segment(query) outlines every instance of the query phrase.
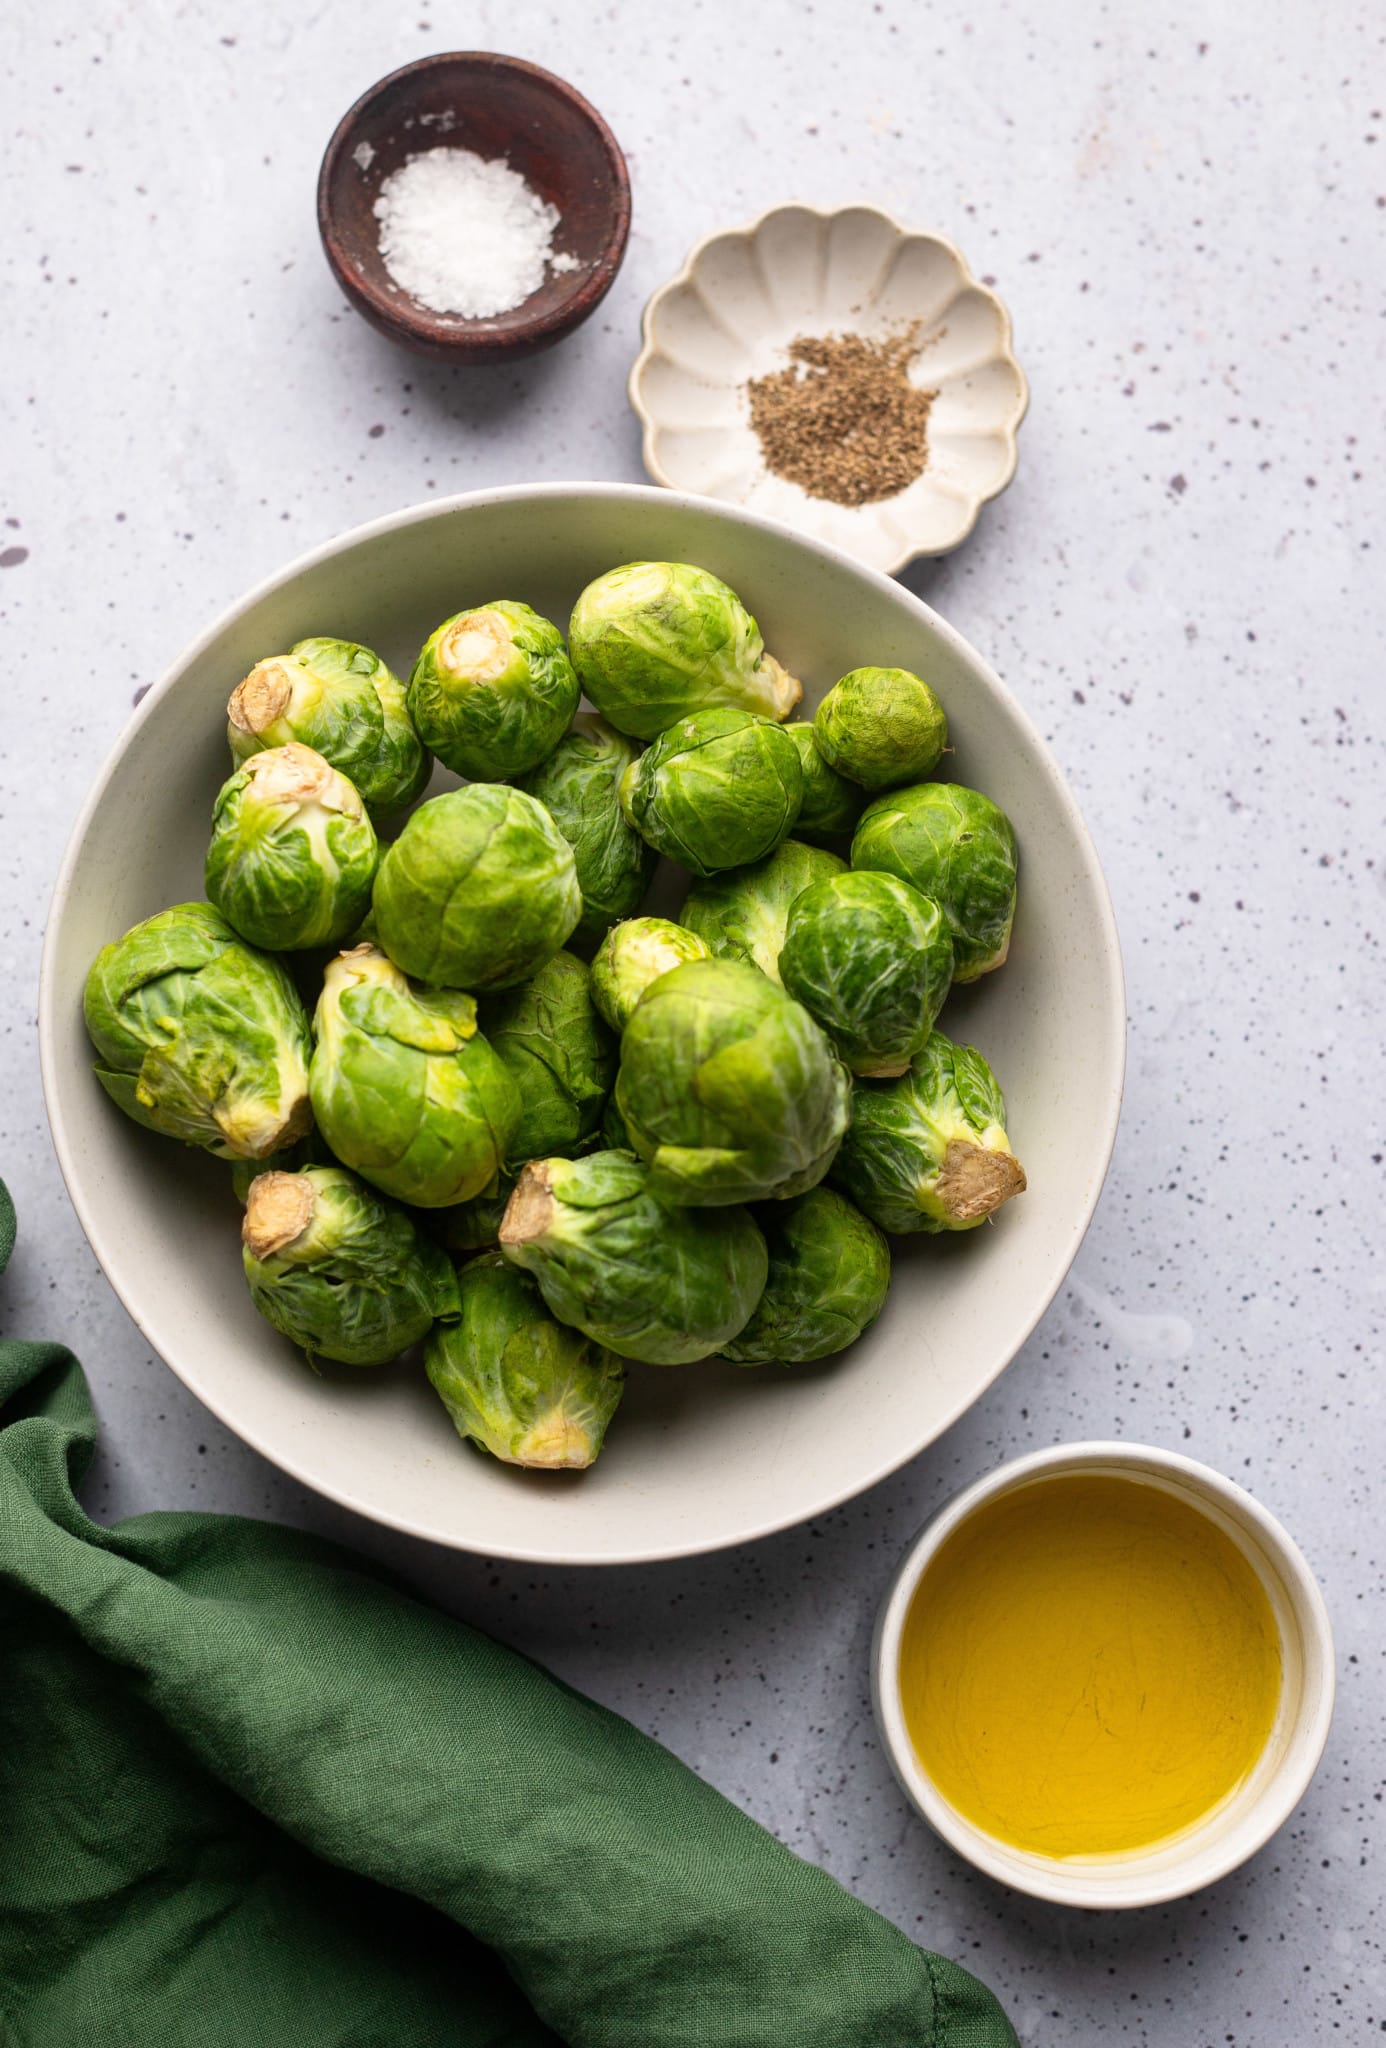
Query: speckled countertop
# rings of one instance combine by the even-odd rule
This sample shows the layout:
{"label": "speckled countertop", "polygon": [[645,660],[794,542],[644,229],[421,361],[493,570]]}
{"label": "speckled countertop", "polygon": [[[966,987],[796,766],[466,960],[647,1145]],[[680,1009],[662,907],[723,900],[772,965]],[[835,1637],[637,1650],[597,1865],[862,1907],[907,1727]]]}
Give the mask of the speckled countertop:
{"label": "speckled countertop", "polygon": [[[966,11],[782,0],[550,6],[278,7],[53,0],[0,26],[7,131],[0,591],[4,644],[1,1164],[21,1210],[21,1246],[3,1294],[7,1330],[67,1338],[89,1366],[104,1436],[89,1500],[104,1515],[183,1504],[278,1516],[349,1538],[628,1715],[910,1932],[968,1962],[1006,1998],[1026,2045],[1305,2048],[1386,2029],[1382,1936],[1382,1186],[1383,664],[1381,276],[1386,183],[1380,18],[1353,0],[1159,8],[978,0]],[[990,656],[1055,746],[1105,859],[1124,940],[1132,1014],[1127,1108],[1106,1195],[1068,1286],[1005,1378],[942,1442],[881,1488],[818,1524],[708,1562],[596,1576],[492,1565],[392,1539],[305,1495],[216,1426],[144,1346],[97,1270],[69,1207],[45,1133],[32,1020],[44,910],[72,815],[136,696],[216,610],[306,545],[430,492],[534,479],[638,477],[638,438],[622,392],[643,299],[702,233],[784,198],[873,200],[952,237],[1008,302],[1033,393],[1017,481],[961,554],[905,578]],[[1339,1640],[1339,1709],[1322,1769],[1299,1814],[1248,1868],[1194,1900],[1130,1916],[1088,1916],[1022,1901],[967,1870],[908,1814],[887,1773],[868,1715],[866,1651],[876,1600],[905,1538],[957,1484],[1023,1448],[1108,1433],[1177,1446],[1230,1472],[1289,1523],[1323,1579]],[[402,358],[343,307],[318,250],[311,207],[317,159],[338,113],[377,74],[454,45],[500,47],[558,68],[595,99],[629,150],[637,205],[626,269],[596,319],[560,351],[511,372],[470,377]]]}

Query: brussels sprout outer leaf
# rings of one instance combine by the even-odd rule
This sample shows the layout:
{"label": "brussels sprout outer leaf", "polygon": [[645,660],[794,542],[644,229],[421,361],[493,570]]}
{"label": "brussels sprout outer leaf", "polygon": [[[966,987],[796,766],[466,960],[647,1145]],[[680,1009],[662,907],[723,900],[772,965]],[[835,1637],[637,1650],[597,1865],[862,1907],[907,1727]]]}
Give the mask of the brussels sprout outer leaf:
{"label": "brussels sprout outer leaf", "polygon": [[407,694],[410,713],[425,744],[452,770],[474,780],[498,782],[534,769],[556,747],[578,705],[580,689],[558,629],[527,605],[511,600],[498,600],[448,619],[428,638],[412,670]]}
{"label": "brussels sprout outer leaf", "polygon": [[590,701],[619,731],[649,740],[689,713],[718,705],[747,710],[781,721],[800,701],[803,687],[764,651],[758,626],[732,590],[711,573],[686,563],[636,562],[608,571],[581,592],[568,628],[571,658]]}
{"label": "brussels sprout outer leaf", "polygon": [[311,1096],[319,1127],[338,1158],[386,1193],[420,1208],[440,1207],[477,1197],[496,1179],[521,1117],[521,1098],[508,1069],[476,1027],[475,1000],[459,991],[414,987],[380,949],[366,945],[341,955],[328,966],[315,1020],[317,1043],[310,1072]]}
{"label": "brussels sprout outer leaf", "polygon": [[381,946],[404,971],[419,981],[470,990],[507,987],[528,979],[565,943],[581,916],[581,900],[572,851],[543,806],[520,790],[498,785],[474,784],[433,798],[415,811],[382,859],[372,900]]}
{"label": "brussels sprout outer leaf", "polygon": [[921,677],[901,668],[863,667],[846,674],[821,701],[813,721],[817,748],[831,767],[869,790],[885,789],[920,780],[934,769],[948,742],[948,727],[943,708],[930,686]]}
{"label": "brussels sprout outer leaf", "polygon": [[306,1133],[311,1120],[306,1086],[310,1041],[304,1009],[282,965],[244,945],[211,905],[178,905],[145,921],[100,952],[89,973],[84,994],[84,1020],[99,1056],[97,1076],[118,1106],[147,1127],[230,1157],[262,1158]]}
{"label": "brussels sprout outer leaf", "polygon": [[343,1168],[310,1167],[297,1174],[263,1173],[251,1187],[242,1228],[244,1266],[253,1301],[262,1315],[309,1354],[353,1365],[380,1365],[423,1337],[436,1319],[452,1319],[461,1311],[455,1272],[443,1249],[420,1236],[407,1216]]}
{"label": "brussels sprout outer leaf", "polygon": [[473,1260],[459,1273],[460,1319],[450,1326],[436,1326],[425,1347],[425,1368],[460,1434],[505,1462],[538,1469],[584,1469],[595,1461],[624,1388],[624,1366],[614,1354],[550,1316],[535,1280],[494,1252]]}
{"label": "brussels sprout outer leaf", "polygon": [[740,1364],[807,1362],[841,1352],[874,1322],[884,1306],[890,1279],[890,1251],[885,1236],[846,1199],[828,1188],[818,1187],[789,1202],[761,1208],[755,1216],[767,1239],[769,1271],[765,1290],[747,1326],[723,1351],[728,1359]]}
{"label": "brussels sprout outer leaf", "polygon": [[521,780],[520,786],[545,806],[572,848],[584,909],[573,942],[590,951],[618,920],[630,918],[640,905],[653,876],[658,854],[627,821],[617,796],[620,780],[638,752],[632,741],[595,714],[582,713],[545,762]]}
{"label": "brussels sprout outer leaf", "polygon": [[939,906],[893,874],[850,871],[815,884],[798,896],[791,910],[779,971],[785,988],[806,1007],[832,1039],[855,1074],[872,1077],[899,1075],[927,1040],[952,982],[953,948],[948,924]]}
{"label": "brussels sprout outer leaf", "polygon": [[711,957],[711,947],[684,927],[663,918],[645,917],[622,921],[611,929],[594,957],[591,973],[591,994],[601,1016],[614,1031],[622,1033],[631,1015],[649,987],[666,972],[691,960]]}
{"label": "brussels sprout outer leaf", "polygon": [[532,1162],[523,1171],[501,1229],[501,1251],[507,1259],[533,1273],[551,1313],[619,1355],[656,1364],[686,1363],[714,1352],[745,1325],[765,1284],[767,1261],[764,1239],[747,1210],[667,1208],[650,1193],[648,1171],[633,1155],[605,1151],[574,1161],[555,1159]]}
{"label": "brussels sprout outer leaf", "polygon": [[699,936],[714,955],[756,966],[774,982],[780,982],[779,955],[784,945],[790,908],[800,893],[815,882],[846,871],[846,863],[830,851],[787,839],[765,858],[753,864],[693,882],[680,915],[685,927]]}
{"label": "brussels sprout outer leaf", "polygon": [[796,1195],[823,1179],[850,1119],[851,1079],[806,1010],[754,969],[728,960],[692,962],[661,978],[647,993],[625,1029],[616,1092],[617,1105],[637,1153],[650,1164],[650,1191],[665,1201],[709,1205]]}
{"label": "brussels sprout outer leaf", "polygon": [[955,954],[954,981],[967,983],[1003,964],[1007,954],[1015,910],[1017,855],[1014,831],[1004,813],[982,794],[956,784],[925,783],[876,799],[863,814],[852,843],[852,868],[893,873],[939,903],[951,927]]}
{"label": "brussels sprout outer leaf", "polygon": [[522,1108],[510,1141],[508,1161],[515,1168],[531,1159],[575,1151],[593,1140],[615,1077],[617,1057],[616,1041],[594,1006],[589,969],[571,953],[559,951],[521,988],[488,999],[482,1017],[489,1042],[512,1076]]}
{"label": "brussels sprout outer leaf", "polygon": [[812,840],[850,838],[867,800],[863,788],[836,771],[824,758],[816,742],[814,724],[806,720],[786,724],[784,729],[799,751],[803,780],[801,805],[794,829],[798,838]]}
{"label": "brussels sprout outer leaf", "polygon": [[629,823],[654,847],[702,876],[762,858],[786,836],[798,815],[804,781],[797,747],[779,725],[745,712],[717,707],[690,715],[665,732],[625,772],[620,787],[621,804]]}
{"label": "brussels sprout outer leaf", "polygon": [[881,1228],[899,1233],[973,1229],[1027,1184],[1024,1170],[1013,1154],[1004,1125],[1005,1105],[987,1063],[975,1048],[957,1046],[935,1031],[906,1074],[893,1081],[864,1082],[856,1089],[851,1126],[832,1167],[832,1180]]}

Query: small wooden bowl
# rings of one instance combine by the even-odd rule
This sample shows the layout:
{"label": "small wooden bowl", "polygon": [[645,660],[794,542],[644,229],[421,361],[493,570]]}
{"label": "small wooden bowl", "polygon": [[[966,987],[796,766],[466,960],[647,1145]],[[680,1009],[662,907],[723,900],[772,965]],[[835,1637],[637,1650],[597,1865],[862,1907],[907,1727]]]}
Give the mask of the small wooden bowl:
{"label": "small wooden bowl", "polygon": [[[352,303],[381,333],[412,351],[461,365],[509,360],[548,348],[582,323],[608,293],[624,254],[630,226],[630,183],[623,154],[603,118],[572,86],[536,65],[487,51],[433,55],[394,71],[371,87],[344,116],[328,144],[319,175],[317,204],[320,235],[331,269]],[[555,254],[572,255],[578,267],[553,273],[517,308],[485,319],[440,313],[422,305],[393,283],[381,259],[374,206],[383,180],[413,155],[438,146],[465,148],[487,159],[504,157],[542,199],[556,207],[561,217],[554,239]]]}

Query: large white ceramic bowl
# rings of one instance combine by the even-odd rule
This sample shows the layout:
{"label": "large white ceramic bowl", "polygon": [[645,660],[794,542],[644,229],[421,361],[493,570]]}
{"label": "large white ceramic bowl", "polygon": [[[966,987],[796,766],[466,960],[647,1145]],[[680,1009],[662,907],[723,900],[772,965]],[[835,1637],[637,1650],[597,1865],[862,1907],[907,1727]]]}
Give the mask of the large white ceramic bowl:
{"label": "large white ceramic bowl", "polygon": [[[754,515],[647,487],[557,485],[489,491],[407,510],[328,542],[240,600],[189,649],[140,705],[76,823],[54,897],[44,951],[39,1022],[44,1084],[56,1149],[79,1218],[110,1281],[153,1347],[228,1427],[302,1482],[368,1517],[433,1541],[499,1556],[558,1562],[629,1562],[684,1555],[752,1539],[822,1511],[879,1480],[939,1435],[1007,1365],[1061,1284],[1095,1208],[1116,1129],[1124,1054],[1124,1003],[1117,939],[1098,859],[1061,775],[1024,714],[979,656],[933,612],[883,576]],[[945,700],[956,744],[955,776],[986,789],[1013,817],[1022,853],[1021,905],[1006,968],[949,1001],[943,1027],[979,1045],[994,1063],[1010,1101],[1010,1131],[1031,1183],[989,1229],[900,1245],[888,1307],[866,1339],[838,1360],[796,1370],[632,1367],[628,1393],[598,1465],[587,1475],[522,1475],[463,1446],[418,1367],[314,1373],[252,1310],[240,1269],[239,1218],[224,1164],[143,1130],[122,1116],[95,1083],[80,1010],[84,975],[101,945],[168,903],[200,896],[211,798],[228,770],[223,713],[228,692],[256,660],[312,633],[360,639],[405,671],[427,632],[452,611],[505,593],[563,621],[583,584],[613,564],[644,557],[690,559],[729,579],[752,607],[776,656],[804,678],[811,703],[850,666],[874,662],[922,669]]]}

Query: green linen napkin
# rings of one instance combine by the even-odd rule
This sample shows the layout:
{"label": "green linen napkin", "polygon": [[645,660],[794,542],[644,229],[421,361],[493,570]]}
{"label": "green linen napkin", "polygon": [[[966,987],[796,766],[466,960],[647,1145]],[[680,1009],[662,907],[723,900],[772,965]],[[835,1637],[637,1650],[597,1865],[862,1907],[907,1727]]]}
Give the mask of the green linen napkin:
{"label": "green linen napkin", "polygon": [[[988,1990],[956,1965],[923,1952],[824,1873],[793,1855],[654,1742],[492,1640],[396,1591],[368,1562],[284,1527],[198,1513],[151,1513],[106,1529],[87,1519],[72,1494],[94,1450],[94,1418],[80,1365],[58,1344],[5,1341],[0,1356],[0,2035],[11,2048],[574,2048],[1012,2048],[1016,2037]],[[0,1185],[0,1269],[13,1246],[13,1210]]]}

